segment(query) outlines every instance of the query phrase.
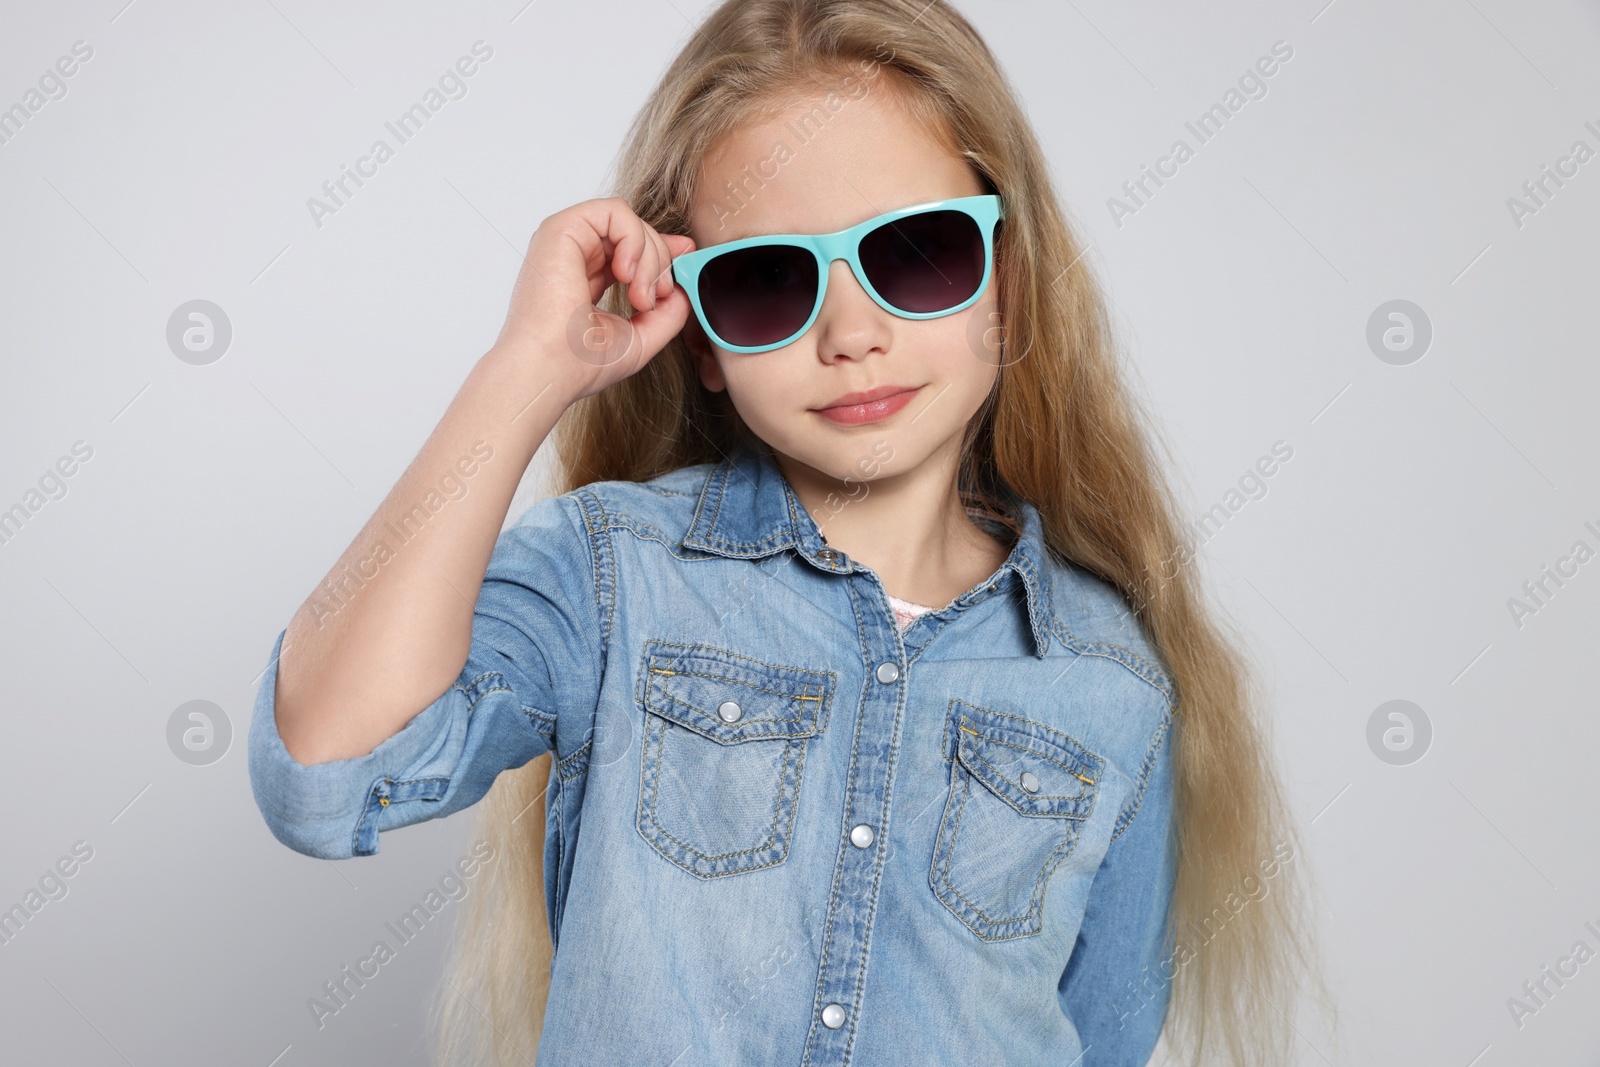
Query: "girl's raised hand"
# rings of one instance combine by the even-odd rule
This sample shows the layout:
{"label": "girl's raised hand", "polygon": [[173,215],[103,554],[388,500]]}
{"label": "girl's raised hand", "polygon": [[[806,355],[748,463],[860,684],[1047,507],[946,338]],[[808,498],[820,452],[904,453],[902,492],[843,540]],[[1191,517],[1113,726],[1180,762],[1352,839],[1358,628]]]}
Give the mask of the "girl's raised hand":
{"label": "girl's raised hand", "polygon": [[[534,233],[513,290],[508,316],[494,346],[538,373],[548,375],[573,400],[588,396],[639,370],[685,327],[691,304],[670,274],[671,259],[695,248],[691,237],[660,233],[643,221],[621,197],[586,200],[545,218]],[[629,319],[594,307],[609,287],[618,282],[626,284],[627,300],[636,311]]]}

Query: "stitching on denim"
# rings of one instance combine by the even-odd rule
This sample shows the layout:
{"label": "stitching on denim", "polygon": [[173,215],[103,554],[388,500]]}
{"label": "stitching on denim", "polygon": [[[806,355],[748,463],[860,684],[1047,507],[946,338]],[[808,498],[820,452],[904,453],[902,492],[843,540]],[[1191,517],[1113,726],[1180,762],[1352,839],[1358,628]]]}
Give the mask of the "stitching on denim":
{"label": "stitching on denim", "polygon": [[[820,1022],[821,997],[830,974],[830,966],[833,954],[833,941],[841,887],[848,853],[841,851],[837,855],[830,891],[817,980],[814,988],[812,1017],[802,1058],[802,1067],[810,1064]],[[857,770],[864,709],[872,697],[870,674],[858,704],[847,772],[843,787],[845,797],[852,795]],[[856,621],[861,664],[870,665],[870,655],[866,640],[865,627],[860,598],[853,581],[846,581],[845,586]]]}
{"label": "stitching on denim", "polygon": [[[669,723],[659,722],[656,726],[657,737],[654,773],[650,779],[648,816],[647,821],[656,838],[646,834],[646,839],[659,854],[685,871],[702,878],[744,873],[779,865],[786,859],[793,829],[792,822],[789,835],[780,835],[779,827],[783,819],[784,795],[795,742],[785,741],[786,749],[780,769],[779,786],[773,805],[774,816],[767,843],[754,848],[711,856],[682,841],[667,831],[656,816],[656,802],[660,794],[659,779],[664,760],[664,742]],[[662,847],[661,838],[667,839],[684,851],[710,864],[716,864],[741,856],[781,849],[780,854],[768,863],[751,866],[744,866],[722,871],[702,871],[686,864]],[[797,767],[794,803],[798,802],[799,769]],[[804,750],[803,744],[798,763],[803,766]],[[649,749],[648,732],[643,750],[647,753]],[[641,809],[645,800],[641,796]]]}
{"label": "stitching on denim", "polygon": [[[1028,794],[1028,801],[1052,801],[1059,800],[1080,801],[1088,796],[1092,812],[1094,788],[1089,788],[1078,794]],[[992,771],[999,780],[1010,781],[1010,777],[989,761],[978,751],[974,750],[970,755]],[[1017,749],[1042,758],[1066,769],[1065,765],[1034,750],[1011,744],[994,738],[984,737],[985,740]],[[1065,812],[1046,811],[1041,813],[1057,817],[1085,819],[1089,817],[1090,811],[1081,815]],[[1012,801],[1010,797],[1003,797],[1008,803]],[[1088,784],[1093,787],[1094,782]]]}
{"label": "stitching on denim", "polygon": [[[608,513],[607,524],[609,528],[621,529],[633,534],[640,539],[659,542],[669,549],[676,558],[687,561],[696,561],[708,558],[708,549],[693,548],[687,535],[675,537],[669,532],[654,524],[636,519],[628,514],[616,511]],[[686,546],[697,555],[687,556],[675,550]],[[727,558],[718,553],[716,558]]]}
{"label": "stitching on denim", "polygon": [[[819,733],[826,729],[833,695],[837,688],[838,676],[837,671],[776,664],[704,643],[688,644],[652,639],[646,642],[643,662],[635,688],[636,699],[648,706],[653,687],[649,685],[649,675],[654,669],[655,657],[659,655],[671,662],[659,649],[682,649],[687,651],[691,660],[696,652],[712,653],[707,658],[716,663],[720,656],[725,664],[748,663],[753,672],[757,667],[784,675],[796,676],[788,683],[801,685],[801,694],[779,692],[779,696],[806,701],[813,700],[809,693],[813,684],[820,689],[812,733]],[[732,681],[719,675],[706,675],[694,670],[686,670],[681,673]],[[735,682],[740,685],[759,690],[764,688],[744,682]]]}
{"label": "stitching on denim", "polygon": [[[956,818],[947,835],[941,830],[940,842],[944,851],[945,862],[940,869],[940,882],[950,885],[949,869],[953,859],[954,846],[966,806],[971,797],[971,776],[963,774],[957,769],[958,765],[952,767],[951,794],[953,798],[956,789],[955,780],[959,779],[962,789],[960,802],[955,811]],[[949,813],[947,806],[946,819]]]}
{"label": "stitching on denim", "polygon": [[[385,781],[392,785],[412,785],[427,782],[444,782],[448,792],[450,780],[449,776],[430,776],[418,778],[396,780],[380,775],[367,790],[362,812],[358,819],[353,837],[352,852],[359,855],[355,846],[359,844],[360,832],[368,817],[388,806],[380,803],[376,804],[374,794],[378,784]],[[426,800],[430,798],[416,797],[400,803]],[[431,798],[435,804],[444,798]]]}
{"label": "stitching on denim", "polygon": [[[464,698],[470,697],[469,688],[476,688],[479,683],[490,677],[500,677],[503,684],[485,689],[472,699],[467,708],[467,715],[469,719],[480,702],[493,692],[512,692],[511,687],[504,683],[503,675],[495,671],[485,671],[474,677],[465,686],[459,681],[452,684],[451,689],[462,693]],[[369,814],[373,813],[373,793],[379,782],[386,780],[388,776],[377,776],[367,787],[362,811],[353,829],[351,838],[353,855],[371,855],[359,852],[360,834]],[[408,779],[403,781],[411,782],[436,780],[436,778]],[[437,780],[450,781],[447,776]]]}
{"label": "stitching on denim", "polygon": [[[862,965],[856,968],[856,987],[850,997],[850,1035],[847,1046],[853,1046],[861,1010],[861,982],[866,970],[866,957],[872,937],[872,926],[877,920],[878,878],[882,877],[883,861],[882,849],[878,849],[867,899],[867,916],[861,919],[866,932],[861,943]],[[845,780],[845,798],[852,797],[856,791],[856,775],[861,767],[861,740],[867,707],[874,692],[872,685],[877,680],[871,670],[867,670],[867,685],[862,691],[862,702],[856,713],[856,727],[850,741],[850,775]],[[872,659],[867,643],[867,623],[861,598],[856,590],[856,582],[846,580],[845,588],[850,594],[851,612],[856,618],[856,638],[861,644],[861,663],[870,669]],[[829,905],[830,914],[838,897],[838,888],[849,852],[840,840],[838,859],[834,865],[835,890]],[[794,500],[789,494],[789,517],[794,519]],[[896,714],[906,686],[901,686],[901,691],[896,698]],[[850,957],[842,957],[846,974],[851,965]],[[815,1013],[812,1022],[813,1030],[821,1019],[821,1013]],[[810,1047],[805,1059],[810,1062]]]}
{"label": "stitching on denim", "polygon": [[[1096,773],[1103,771],[1104,758],[1090,749],[1085,744],[1064,731],[1045,723],[1023,716],[1000,711],[958,698],[951,698],[947,713],[958,711],[957,705],[975,710],[988,715],[1025,722],[1040,728],[1045,734],[1044,741],[1056,744],[1078,755],[1083,755]],[[981,725],[983,719],[960,712],[963,717]],[[1065,739],[1064,743],[1060,741],[1051,741],[1051,735]],[[1008,729],[1004,723],[996,724],[1000,730]]]}
{"label": "stitching on denim", "polygon": [[[819,697],[810,697],[811,681],[801,681],[802,694],[777,693],[790,700],[817,700],[819,710],[826,707],[838,679],[835,672],[773,664],[707,644],[679,644],[653,639],[646,642],[635,687],[635,698],[646,713],[646,733],[641,752],[640,832],[661,856],[690,873],[703,878],[748,872],[778,865],[786,859],[792,837],[802,782],[806,742],[816,731],[803,735],[783,735],[755,740],[782,740],[786,747],[780,768],[779,787],[774,799],[774,819],[767,844],[755,848],[714,856],[709,856],[666,831],[656,816],[660,774],[664,759],[664,744],[667,727],[679,723],[661,712],[650,700],[656,690],[648,678],[658,657],[666,658],[658,649],[667,648],[702,649],[720,656],[736,661],[747,661],[771,671],[794,673],[825,680],[814,683],[823,691]],[[734,857],[778,848],[781,852],[769,863],[723,871],[699,871],[670,854],[660,838],[669,840],[689,854],[713,864]],[[789,834],[783,835],[778,831],[784,815],[784,796],[791,772],[795,779],[789,810]],[[651,729],[657,733],[654,774],[648,773]],[[798,760],[793,752],[797,743],[800,747]],[[645,833],[645,823],[652,829]]]}
{"label": "stitching on denim", "polygon": [[[664,752],[664,729],[658,747],[657,773],[652,785],[651,822],[661,836],[671,841],[687,852],[708,862],[713,863],[768,850],[776,846],[779,840],[778,825],[781,820],[781,813],[783,796],[782,779],[786,777],[792,753],[786,751],[781,765],[780,786],[773,801],[773,821],[769,831],[770,842],[751,848],[713,855],[703,852],[669,832],[655,816],[656,807],[655,802],[659,795],[658,785],[660,768],[665,759],[659,754]],[[785,742],[786,748],[793,748],[792,742]]]}
{"label": "stitching on denim", "polygon": [[[688,531],[685,536],[685,541],[701,526],[701,519],[711,495],[720,494],[720,486],[713,487],[723,466],[720,464],[708,472],[706,477],[697,496],[697,502],[689,524]],[[723,463],[728,462],[725,456]]]}
{"label": "stitching on denim", "polygon": [[[872,935],[875,930],[876,908],[881,888],[884,865],[884,850],[877,851],[869,895],[868,918],[864,925],[865,932],[861,949],[861,966],[856,969],[856,980],[849,1017],[851,1021],[846,1047],[846,1060],[852,1053],[859,1030],[857,1023],[864,993]],[[887,826],[903,738],[903,727],[908,685],[901,684],[896,691],[893,723],[891,729],[892,742],[886,762],[884,798],[879,815],[881,824]],[[898,630],[892,623],[889,627],[900,655],[905,654]],[[863,625],[861,630],[862,640],[865,645],[865,630]]]}
{"label": "stitching on denim", "polygon": [[560,891],[559,882],[560,872],[565,869],[565,852],[566,848],[565,819],[566,793],[565,780],[558,775],[553,791],[556,801],[552,806],[547,802],[546,818],[548,830],[555,835],[556,855],[555,877],[546,879],[546,885],[554,884],[556,889],[554,907],[547,912],[547,922],[552,941],[552,955],[557,949],[559,931],[564,911],[565,897]]}
{"label": "stitching on denim", "polygon": [[[798,543],[795,529],[779,530],[755,542],[733,541],[711,532],[717,526],[725,499],[733,461],[731,454],[710,473],[699,495],[700,499],[690,525],[691,533],[699,528],[701,518],[708,500],[713,501],[713,508],[707,524],[707,532],[696,535],[698,542],[727,549],[731,554],[759,553],[770,541],[775,548]],[[791,525],[794,519],[791,507]]]}
{"label": "stitching on denim", "polygon": [[[993,919],[958,889],[949,874],[965,808],[972,795],[972,781],[977,778],[988,792],[993,793],[992,786],[968,767],[962,757],[962,740],[958,731],[956,735],[951,770],[950,795],[936,843],[935,866],[940,880],[934,886],[936,896],[975,934],[988,942],[1035,935],[1042,930],[1042,899],[1050,877],[1054,871],[1076,847],[1082,832],[1082,824],[1092,815],[1098,795],[1098,786],[1091,782],[1085,793],[1089,798],[1089,810],[1081,817],[1068,814],[1051,813],[1052,817],[1065,820],[1066,839],[1044,859],[1036,883],[1030,911],[1022,916],[1001,920]],[[964,720],[985,726],[984,721],[961,710],[964,706],[986,714],[1033,724],[1045,731],[1045,736],[1055,735],[1066,739],[1070,744],[1055,743],[1070,751],[1075,749],[1087,756],[1098,777],[1103,775],[1104,759],[1063,731],[1023,716],[1012,715],[956,698],[950,698],[943,729],[946,740],[952,724],[960,728]],[[940,890],[940,884],[972,910],[979,923],[994,932],[1003,927],[1026,923],[1029,927],[1016,933],[992,936],[954,908]],[[1072,773],[1072,769],[1044,753],[985,734],[977,734],[984,740],[1013,747],[1053,762]],[[958,777],[964,787],[955,823],[946,831]],[[945,857],[943,867],[937,863],[940,849]],[[992,767],[980,754],[979,760]]]}
{"label": "stitching on denim", "polygon": [[811,688],[809,683],[803,684],[800,694],[785,690],[778,690],[748,682],[743,680],[697,670],[673,670],[651,666],[648,673],[665,676],[678,676],[692,678],[699,678],[736,685],[796,701],[823,701],[824,695],[813,695],[806,691]]}
{"label": "stitching on denim", "polygon": [[1114,832],[1110,840],[1114,842],[1133,820],[1142,806],[1142,801],[1149,776],[1153,768],[1156,755],[1165,739],[1173,720],[1169,702],[1168,709],[1156,731],[1155,736],[1141,765],[1141,771],[1136,785],[1131,808],[1125,807],[1119,815]]}
{"label": "stitching on denim", "polygon": [[1066,646],[1083,655],[1097,655],[1117,662],[1171,699],[1175,688],[1170,675],[1127,648],[1116,644],[1083,641],[1076,637],[1057,616],[1054,621],[1054,630]]}
{"label": "stitching on denim", "polygon": [[1075,848],[1081,835],[1077,820],[1069,820],[1065,825],[1067,836],[1043,861],[1030,902],[1029,910],[1024,915],[1003,919],[993,918],[958,889],[948,874],[959,838],[959,829],[966,806],[971,797],[973,775],[963,766],[961,772],[964,788],[961,805],[956,814],[956,821],[947,838],[942,833],[939,844],[944,850],[945,862],[940,871],[940,881],[949,891],[971,910],[981,925],[994,930],[1026,923],[1025,929],[1016,933],[991,936],[978,928],[969,917],[956,914],[977,936],[987,941],[998,941],[1036,934],[1042,929],[1042,900],[1051,875]]}
{"label": "stitching on denim", "polygon": [[[731,685],[735,685],[797,704],[801,714],[787,717],[770,716],[738,720],[738,725],[726,724],[736,730],[748,724],[761,722],[792,723],[805,722],[807,710],[813,712],[811,734],[816,732],[816,719],[822,708],[828,701],[832,686],[832,672],[827,672],[830,681],[815,683],[822,693],[815,695],[811,694],[812,683],[803,681],[801,693],[774,689],[742,680],[696,670],[671,671],[655,667],[656,655],[652,654],[647,673],[652,674],[699,678]],[[669,701],[711,718],[712,714],[670,692],[669,684],[663,681],[660,687],[646,683],[645,702],[654,709],[657,705],[651,698],[659,691]]]}
{"label": "stitching on denim", "polygon": [[[922,642],[908,658],[908,666],[920,658],[943,628],[959,618],[961,613],[974,605],[969,603],[961,608],[946,607],[936,612],[931,611],[918,617],[907,631],[925,622],[932,627]],[[1023,597],[1029,620],[1028,631],[1030,638],[1035,640],[1040,650],[1047,654],[1049,649],[1048,638],[1051,628],[1047,623],[1035,627],[1032,599],[1024,587]],[[1000,578],[977,588],[974,593],[986,588],[995,588]],[[1041,604],[1048,603],[1048,595],[1041,595]],[[953,610],[953,614],[941,618],[944,612]]]}
{"label": "stitching on denim", "polygon": [[[614,556],[615,549],[611,542],[604,503],[593,489],[581,489],[574,494],[582,518],[585,537],[590,549],[591,582],[595,597],[596,620],[600,625],[600,647],[597,651],[600,681],[603,682],[609,651],[611,630],[617,602]],[[587,500],[599,514],[600,520],[598,531],[591,522]],[[608,553],[613,561],[609,573],[606,563]],[[600,536],[605,536],[605,551],[601,550]]]}
{"label": "stitching on denim", "polygon": [[724,548],[736,554],[755,553],[762,552],[769,546],[774,549],[786,547],[795,542],[791,531],[778,531],[756,541],[736,541],[716,535],[704,534],[699,538],[700,542]]}
{"label": "stitching on denim", "polygon": [[555,751],[557,719],[555,715],[527,705],[522,705],[520,709],[529,727],[545,745],[547,751],[551,752],[553,760],[559,758],[559,754]]}
{"label": "stitching on denim", "polygon": [[[800,693],[791,693],[785,689],[772,689],[764,685],[755,685],[749,681],[704,672],[704,670],[672,670],[652,665],[649,672],[655,675],[667,675],[667,677],[704,678],[708,681],[725,681],[730,685],[737,685],[747,689],[754,689],[759,693],[768,693],[794,701],[822,701],[826,693],[815,696],[805,690],[811,688],[810,680],[800,685]],[[818,687],[826,689],[826,685],[819,680]],[[650,664],[654,664],[656,657],[652,656]]]}
{"label": "stitching on denim", "polygon": [[[1034,935],[1042,931],[1042,903],[1049,881],[1055,870],[1075,849],[1081,835],[1074,828],[1061,843],[1044,859],[1027,912],[1022,915],[1003,919],[991,917],[974,902],[968,898],[946,877],[944,882],[949,891],[971,910],[976,917],[977,925],[966,916],[957,915],[976,935],[987,941],[999,941]],[[979,925],[992,932],[1022,924],[1022,929],[1015,933],[990,935]]]}
{"label": "stitching on denim", "polygon": [[[647,644],[655,648],[677,648],[691,650],[706,650],[740,661],[752,663],[778,671],[793,672],[815,676],[825,676],[831,680],[836,680],[837,676],[836,672],[827,669],[798,667],[780,664],[773,664],[755,657],[748,656],[717,646],[701,643],[681,643],[654,639]],[[693,671],[685,671],[681,673],[697,674]]]}
{"label": "stitching on denim", "polygon": [[[1015,749],[1054,764],[1090,785],[1095,785],[1097,780],[1085,778],[1069,765],[1037,749],[1026,745],[1018,744],[972,730],[963,726],[961,731],[972,733],[983,741]],[[1034,799],[1079,799],[1083,794],[1043,794],[1029,794]],[[974,749],[974,756],[996,771],[1000,778],[1005,779],[1009,777],[982,756],[981,752]]]}
{"label": "stitching on denim", "polygon": [[[745,740],[775,740],[811,737],[817,733],[814,715],[811,727],[807,730],[772,734],[751,734],[744,731],[745,727],[760,723],[804,724],[806,720],[804,714],[786,718],[770,717],[742,718],[735,723],[727,723],[711,713],[666,691],[664,695],[667,701],[695,713],[691,718],[698,719],[702,717],[722,726],[728,734],[745,733]],[[652,713],[679,721],[678,715],[674,715],[671,708],[647,697],[647,707]],[[814,700],[819,698],[804,698],[778,694],[791,701]],[[647,692],[653,697],[657,690],[653,687]],[[686,723],[680,723],[687,728],[694,729]],[[801,705],[803,710],[810,705]]]}
{"label": "stitching on denim", "polygon": [[563,782],[576,777],[587,770],[587,764],[575,771],[569,771],[568,768],[591,750],[593,742],[592,738],[567,756],[563,758],[555,765],[559,779]]}

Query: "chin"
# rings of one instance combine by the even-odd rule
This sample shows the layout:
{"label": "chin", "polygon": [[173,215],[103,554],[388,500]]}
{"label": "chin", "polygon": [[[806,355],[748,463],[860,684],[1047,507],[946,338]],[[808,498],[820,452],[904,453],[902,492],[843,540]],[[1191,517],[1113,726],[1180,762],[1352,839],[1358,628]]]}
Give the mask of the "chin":
{"label": "chin", "polygon": [[774,443],[775,450],[833,480],[853,486],[872,481],[888,474],[900,473],[913,468],[922,457],[920,450],[912,449],[904,431],[894,432],[865,426],[827,441],[810,440],[790,443],[792,448]]}

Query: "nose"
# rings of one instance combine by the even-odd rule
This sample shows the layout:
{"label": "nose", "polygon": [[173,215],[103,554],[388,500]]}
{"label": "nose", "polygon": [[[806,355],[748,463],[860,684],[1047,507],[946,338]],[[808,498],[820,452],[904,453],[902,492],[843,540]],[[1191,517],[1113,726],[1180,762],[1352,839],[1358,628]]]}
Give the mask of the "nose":
{"label": "nose", "polygon": [[868,352],[887,349],[891,327],[887,315],[864,289],[846,260],[840,258],[830,263],[826,291],[816,324],[819,357],[829,363],[840,356],[859,359]]}

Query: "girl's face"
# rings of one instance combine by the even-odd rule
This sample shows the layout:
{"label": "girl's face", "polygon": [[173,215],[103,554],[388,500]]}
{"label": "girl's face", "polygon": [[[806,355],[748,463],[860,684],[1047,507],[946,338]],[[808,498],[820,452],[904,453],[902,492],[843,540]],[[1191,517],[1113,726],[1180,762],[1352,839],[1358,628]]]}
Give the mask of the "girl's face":
{"label": "girl's face", "polygon": [[[844,259],[831,264],[823,305],[809,331],[785,347],[757,354],[733,353],[711,344],[691,314],[685,333],[706,388],[726,391],[745,424],[776,451],[830,478],[856,483],[913,471],[935,454],[953,460],[965,428],[994,385],[999,360],[992,341],[998,317],[993,275],[980,299],[962,312],[916,321],[886,311],[862,288]],[[880,80],[862,95],[819,97],[795,105],[771,120],[738,129],[715,144],[703,163],[701,192],[691,211],[690,231],[699,249],[762,233],[832,233],[898,207],[988,192],[968,163],[903,113]],[[849,421],[849,413],[824,411],[845,397],[888,387],[909,395],[889,397],[890,414],[870,408],[867,421]]]}

